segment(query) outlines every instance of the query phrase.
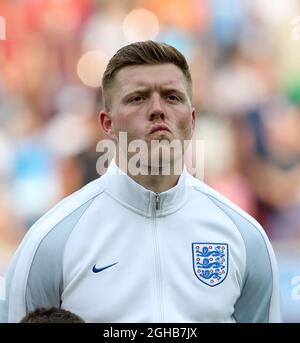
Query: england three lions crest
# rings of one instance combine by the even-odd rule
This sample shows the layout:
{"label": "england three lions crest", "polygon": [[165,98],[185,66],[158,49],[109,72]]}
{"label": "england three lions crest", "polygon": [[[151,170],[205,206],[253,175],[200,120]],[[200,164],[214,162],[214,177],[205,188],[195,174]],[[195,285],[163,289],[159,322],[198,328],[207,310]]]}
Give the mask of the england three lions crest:
{"label": "england three lions crest", "polygon": [[202,282],[212,287],[218,285],[225,280],[228,272],[228,244],[224,243],[192,243],[193,262],[193,266],[194,272],[197,278]]}

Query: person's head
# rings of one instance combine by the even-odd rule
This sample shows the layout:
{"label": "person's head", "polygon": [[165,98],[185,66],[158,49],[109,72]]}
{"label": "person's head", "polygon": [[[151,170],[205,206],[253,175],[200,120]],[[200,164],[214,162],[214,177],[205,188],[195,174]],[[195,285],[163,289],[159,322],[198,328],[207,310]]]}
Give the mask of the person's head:
{"label": "person's head", "polygon": [[[102,81],[102,89],[104,98],[105,108],[100,114],[101,124],[104,130],[117,144],[117,158],[118,156],[119,136],[120,132],[127,132],[127,145],[119,147],[126,151],[131,141],[140,140],[145,142],[151,154],[151,140],[171,142],[177,140],[183,144],[183,140],[190,140],[194,129],[195,119],[195,112],[191,105],[192,97],[192,82],[188,64],[184,56],[176,49],[169,45],[152,41],[135,43],[122,47],[110,60],[104,73]],[[127,154],[126,159],[131,155]]]}
{"label": "person's head", "polygon": [[115,76],[120,70],[126,67],[133,66],[171,64],[173,64],[181,70],[185,78],[187,93],[191,102],[192,102],[192,80],[188,64],[184,56],[174,47],[164,43],[160,43],[153,41],[143,41],[130,44],[119,49],[116,53],[110,60],[103,75],[102,82],[102,86],[105,108],[106,111],[110,111],[114,91],[113,87],[115,83]]}
{"label": "person's head", "polygon": [[39,308],[27,314],[20,322],[21,323],[84,323],[84,320],[73,312],[59,308],[55,308],[53,307],[48,309],[44,308]]}

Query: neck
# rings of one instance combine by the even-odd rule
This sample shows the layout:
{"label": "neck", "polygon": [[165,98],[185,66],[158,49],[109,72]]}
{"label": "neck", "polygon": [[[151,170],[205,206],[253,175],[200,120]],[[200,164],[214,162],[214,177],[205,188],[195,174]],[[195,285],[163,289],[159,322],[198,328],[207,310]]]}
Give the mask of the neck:
{"label": "neck", "polygon": [[[137,175],[130,173],[131,169],[128,165],[126,160],[124,164],[124,162],[117,158],[116,161],[117,166],[126,174],[130,177],[136,182],[145,188],[154,192],[158,193],[163,192],[168,190],[176,185],[179,179],[181,173],[178,172],[178,168],[171,168],[169,175],[164,175],[163,171],[160,167],[156,169],[152,167],[139,168],[139,170],[144,170],[145,172],[138,173]],[[183,166],[180,167],[180,172],[183,170]]]}

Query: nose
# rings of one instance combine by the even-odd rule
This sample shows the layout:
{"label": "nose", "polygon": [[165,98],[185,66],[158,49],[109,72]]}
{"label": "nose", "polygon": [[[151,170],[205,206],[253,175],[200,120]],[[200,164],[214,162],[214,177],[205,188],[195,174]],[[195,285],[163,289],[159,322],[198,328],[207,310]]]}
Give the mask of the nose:
{"label": "nose", "polygon": [[165,111],[162,105],[161,99],[159,94],[152,94],[150,103],[149,116],[150,121],[151,121],[159,119],[165,120]]}

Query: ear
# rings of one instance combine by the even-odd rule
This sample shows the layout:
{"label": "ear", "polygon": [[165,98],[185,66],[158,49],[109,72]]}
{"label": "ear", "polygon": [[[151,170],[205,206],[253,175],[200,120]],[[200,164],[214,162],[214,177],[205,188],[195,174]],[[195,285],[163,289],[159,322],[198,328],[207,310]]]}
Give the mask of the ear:
{"label": "ear", "polygon": [[99,121],[102,128],[105,134],[109,137],[113,139],[115,138],[115,136],[114,125],[108,112],[104,111],[101,111],[99,114]]}
{"label": "ear", "polygon": [[196,121],[196,115],[195,108],[192,108],[192,114],[191,112],[192,118],[192,133],[194,132]]}

